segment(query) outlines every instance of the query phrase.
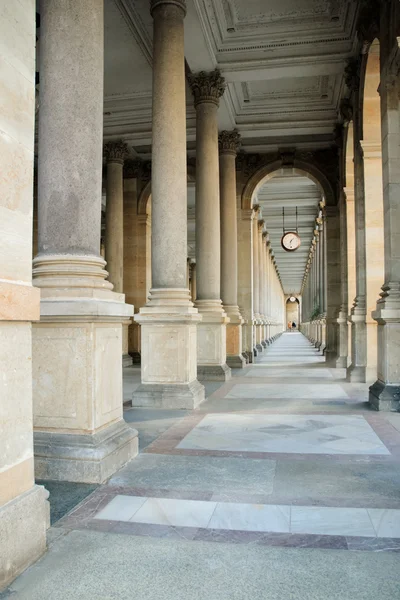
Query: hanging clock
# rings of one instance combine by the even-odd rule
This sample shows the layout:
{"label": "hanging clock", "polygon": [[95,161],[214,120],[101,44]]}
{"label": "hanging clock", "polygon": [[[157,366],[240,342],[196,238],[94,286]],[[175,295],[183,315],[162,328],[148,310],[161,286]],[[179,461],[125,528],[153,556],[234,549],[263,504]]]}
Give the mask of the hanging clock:
{"label": "hanging clock", "polygon": [[297,232],[293,231],[288,231],[283,234],[281,241],[281,245],[284,250],[288,252],[292,252],[298,249],[301,244],[301,240]]}

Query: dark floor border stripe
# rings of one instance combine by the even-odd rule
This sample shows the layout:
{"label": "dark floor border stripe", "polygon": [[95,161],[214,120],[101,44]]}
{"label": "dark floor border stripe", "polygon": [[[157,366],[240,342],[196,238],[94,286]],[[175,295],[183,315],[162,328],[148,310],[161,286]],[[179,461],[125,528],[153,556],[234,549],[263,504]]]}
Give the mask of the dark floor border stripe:
{"label": "dark floor border stripe", "polygon": [[400,538],[373,538],[344,536],[282,533],[238,531],[183,527],[176,527],[160,525],[100,520],[92,519],[85,524],[77,528],[108,533],[150,537],[162,539],[172,539],[190,541],[199,541],[215,543],[238,544],[249,544],[278,547],[312,549],[341,550],[379,552],[400,552]]}

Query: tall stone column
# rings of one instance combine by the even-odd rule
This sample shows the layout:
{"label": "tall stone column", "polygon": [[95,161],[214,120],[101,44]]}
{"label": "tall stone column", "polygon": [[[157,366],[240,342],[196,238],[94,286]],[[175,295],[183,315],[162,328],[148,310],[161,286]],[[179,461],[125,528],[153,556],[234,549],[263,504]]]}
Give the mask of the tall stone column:
{"label": "tall stone column", "polygon": [[271,320],[270,315],[271,311],[270,306],[271,302],[271,272],[270,255],[270,251],[271,245],[269,240],[269,236],[267,233],[265,247],[265,273],[266,279],[265,302],[266,331],[266,342],[269,346],[271,324]]}
{"label": "tall stone column", "polygon": [[352,348],[351,357],[351,363],[347,370],[347,379],[351,382],[366,382],[367,348],[366,311],[366,237],[365,214],[364,171],[363,154],[358,135],[359,126],[357,124],[359,117],[355,110],[354,139],[354,169],[355,179],[354,183],[355,203],[355,245],[356,267],[356,294],[351,311],[350,319],[352,324],[351,329]]}
{"label": "tall stone column", "polygon": [[252,232],[253,224],[253,209],[238,209],[238,301],[240,312],[244,320],[242,328],[242,353],[245,357],[247,362],[253,362],[253,260]]}
{"label": "tall stone column", "polygon": [[0,589],[4,588],[23,570],[40,558],[46,549],[46,530],[49,525],[49,513],[48,492],[41,486],[35,485],[32,431],[32,376],[31,321],[39,319],[40,293],[32,284],[32,227],[34,144],[35,72],[35,4],[29,0],[22,0],[18,3],[10,2],[1,5],[0,38],[3,42],[0,48],[1,81],[0,182],[0,432]]}
{"label": "tall stone column", "polygon": [[229,320],[222,306],[221,297],[221,275],[220,214],[217,110],[219,105],[219,98],[224,94],[225,84],[218,70],[210,73],[201,72],[190,77],[190,85],[193,93],[196,112],[196,254],[197,274],[197,298],[195,304],[203,318],[198,328],[197,357],[199,379],[210,380],[228,380],[231,376],[231,371],[226,362],[226,326]]}
{"label": "tall stone column", "polygon": [[238,243],[237,220],[236,191],[236,168],[235,164],[237,151],[240,141],[240,135],[235,131],[224,131],[219,134],[219,163],[220,185],[221,243],[221,297],[224,309],[230,321],[227,327],[227,363],[230,368],[244,368],[246,361],[242,354],[242,329],[243,319],[238,308]]}
{"label": "tall stone column", "polygon": [[338,207],[327,206],[325,209],[326,214],[325,227],[326,260],[327,270],[327,297],[326,320],[326,347],[325,351],[326,361],[328,365],[335,366],[336,362],[338,339],[338,331],[337,320],[341,305],[340,270],[340,223]]}
{"label": "tall stone column", "polygon": [[124,255],[123,246],[123,165],[128,153],[127,145],[120,141],[115,142],[109,142],[104,145],[104,151],[107,167],[106,202],[105,257],[107,262],[108,278],[114,286],[114,292],[123,293],[123,259]]}
{"label": "tall stone column", "polygon": [[260,351],[263,351],[265,347],[264,343],[265,325],[264,302],[265,284],[264,261],[264,243],[263,238],[265,221],[262,218],[258,223],[258,244],[259,266],[259,302],[260,322],[257,331],[257,347],[260,347]]}
{"label": "tall stone column", "polygon": [[253,352],[256,357],[263,348],[257,348],[258,341],[257,337],[260,318],[259,293],[260,284],[259,281],[259,256],[258,243],[259,239],[258,232],[258,223],[260,211],[259,205],[253,205],[254,214],[253,217],[252,238],[253,260]]}
{"label": "tall stone column", "polygon": [[[142,161],[127,159],[124,164],[124,239],[123,243],[124,255],[123,264],[124,268],[123,277],[123,289],[128,303],[134,304],[136,313],[146,304],[151,284],[151,215],[147,212],[138,215],[138,181],[144,167]],[[134,363],[141,363],[141,352],[140,325],[134,321],[128,328],[128,353]],[[127,358],[123,357],[123,361]]]}
{"label": "tall stone column", "polygon": [[101,210],[103,107],[103,4],[97,0],[63,2],[48,0],[41,6],[39,161],[38,168],[39,252],[33,263],[34,284],[41,289],[40,322],[33,327],[34,437],[36,474],[38,478],[84,482],[102,482],[137,454],[137,432],[126,425],[122,413],[122,324],[133,314],[133,307],[125,304],[123,294],[113,292],[111,283],[106,280],[105,261],[99,256]]}
{"label": "tall stone column", "polygon": [[[378,379],[370,388],[369,401],[372,407],[378,410],[399,410],[400,402],[400,249],[400,155],[399,148],[400,126],[400,103],[399,99],[400,89],[399,75],[400,69],[400,53],[399,38],[394,38],[391,45],[385,44],[384,52],[381,56],[381,81],[380,85],[381,103],[381,119],[383,170],[384,236],[385,277],[380,298],[372,315],[378,324]],[[391,16],[389,6],[381,6],[381,30],[389,33]]]}
{"label": "tall stone column", "polygon": [[341,191],[339,202],[340,224],[340,246],[341,298],[341,302],[339,314],[337,321],[338,325],[338,334],[339,338],[338,347],[338,353],[336,361],[336,367],[341,368],[347,368],[348,360],[348,326],[347,322],[348,306],[348,273],[347,254],[348,250],[347,245],[347,221],[346,198],[344,190]]}
{"label": "tall stone column", "polygon": [[132,406],[176,408],[195,408],[204,398],[204,387],[197,381],[197,324],[201,318],[191,302],[186,277],[187,245],[187,187],[186,164],[186,120],[184,54],[184,19],[187,5],[184,0],[151,0],[151,11],[153,18],[153,106],[152,173],[152,231],[151,246],[152,284],[149,301],[134,318],[141,326],[141,384],[133,394]]}
{"label": "tall stone column", "polygon": [[[124,235],[123,185],[123,167],[124,161],[128,153],[128,148],[126,144],[120,141],[107,142],[104,146],[104,152],[107,168],[106,191],[105,258],[107,263],[108,277],[112,284],[115,292],[124,293],[123,279],[124,267],[124,251],[123,247]],[[130,318],[123,326],[123,338],[122,357],[123,367],[128,366],[132,364],[132,359],[128,353],[128,328],[131,322]]]}

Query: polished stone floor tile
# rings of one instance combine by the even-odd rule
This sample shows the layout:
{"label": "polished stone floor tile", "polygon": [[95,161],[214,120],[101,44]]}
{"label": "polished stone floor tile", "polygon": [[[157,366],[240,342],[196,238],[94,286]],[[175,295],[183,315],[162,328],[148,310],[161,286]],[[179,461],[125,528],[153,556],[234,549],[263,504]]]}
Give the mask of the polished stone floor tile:
{"label": "polished stone floor tile", "polygon": [[145,502],[147,498],[133,496],[117,495],[93,518],[104,520],[128,521],[140,508]]}
{"label": "polished stone floor tile", "polygon": [[291,515],[291,533],[306,533],[326,535],[338,535],[353,536],[376,537],[375,531],[368,514],[368,510],[361,508],[343,508],[321,507],[312,507],[292,506]]}
{"label": "polished stone floor tile", "polygon": [[379,509],[373,508],[368,510],[368,512],[378,537],[387,538],[400,538],[400,510],[390,509]]}
{"label": "polished stone floor tile", "polygon": [[372,455],[389,455],[390,453],[364,418],[359,415],[302,415],[236,414],[209,414],[177,445],[178,449],[200,449],[224,451],[261,452],[308,454],[349,454]]}
{"label": "polished stone floor tile", "polygon": [[216,508],[209,524],[209,528],[216,529],[251,531],[278,532],[290,532],[290,506],[261,505],[253,504],[229,503],[219,503]]}
{"label": "polished stone floor tile", "polygon": [[206,528],[216,507],[216,503],[212,502],[155,498],[149,498],[130,520],[137,523],[145,523],[163,525],[193,527],[199,527]]}
{"label": "polished stone floor tile", "polygon": [[273,369],[260,367],[261,368],[252,367],[243,374],[247,377],[268,378],[284,378],[282,379],[290,378],[291,381],[296,381],[296,379],[309,379],[322,378],[333,379],[333,376],[329,369],[324,368],[314,369],[310,368],[296,369],[282,369],[281,367]]}
{"label": "polished stone floor tile", "polygon": [[288,383],[274,384],[250,383],[246,384],[235,384],[225,397],[230,398],[253,398],[294,399],[298,398],[315,399],[329,399],[348,398],[348,395],[340,385],[335,383],[329,384],[318,384]]}

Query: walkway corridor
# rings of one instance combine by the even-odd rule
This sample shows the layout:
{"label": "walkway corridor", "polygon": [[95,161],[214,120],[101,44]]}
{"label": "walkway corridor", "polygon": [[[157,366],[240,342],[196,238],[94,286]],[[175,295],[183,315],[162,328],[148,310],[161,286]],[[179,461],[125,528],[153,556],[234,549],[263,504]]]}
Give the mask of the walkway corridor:
{"label": "walkway corridor", "polygon": [[[208,399],[195,411],[156,411],[127,408],[124,416],[140,433],[141,454],[56,523],[49,531],[49,552],[19,578],[2,597],[25,600],[101,600],[105,599],[168,600],[392,600],[400,597],[399,557],[400,543],[400,413],[374,413],[366,407],[367,385],[346,384],[343,370],[327,368],[323,358],[299,332],[285,333],[253,364],[235,374],[228,383],[207,385]],[[132,367],[125,372],[125,399],[131,397],[133,387],[139,382],[139,370]]]}

